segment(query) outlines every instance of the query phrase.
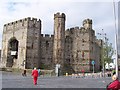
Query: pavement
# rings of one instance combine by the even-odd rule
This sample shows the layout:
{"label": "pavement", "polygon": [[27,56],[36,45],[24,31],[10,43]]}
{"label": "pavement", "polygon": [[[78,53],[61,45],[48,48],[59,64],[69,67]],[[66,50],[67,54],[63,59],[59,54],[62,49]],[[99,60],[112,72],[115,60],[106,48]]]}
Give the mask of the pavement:
{"label": "pavement", "polygon": [[4,72],[0,72],[2,73],[1,77],[3,78],[0,78],[2,88],[12,88],[12,90],[14,89],[17,90],[16,88],[21,88],[23,90],[23,88],[26,89],[24,88],[29,88],[29,89],[33,88],[33,90],[36,88],[40,89],[40,90],[44,88],[47,88],[45,89],[50,88],[48,89],[53,88],[57,88],[55,89],[61,88],[65,90],[66,87],[66,89],[69,88],[67,89],[78,88],[76,89],[80,88],[79,89],[81,88],[88,89],[92,88],[92,90],[96,88],[97,90],[99,89],[103,89],[103,88],[105,89],[107,85],[108,84],[112,81],[111,78],[112,77],[108,77],[104,78],[105,77],[99,78],[77,78],[69,76],[62,76],[58,77],[54,76],[50,77],[46,76],[44,77],[40,76],[38,79],[38,83],[37,85],[33,85],[33,79],[31,75],[29,74],[25,77],[23,77],[20,73]]}

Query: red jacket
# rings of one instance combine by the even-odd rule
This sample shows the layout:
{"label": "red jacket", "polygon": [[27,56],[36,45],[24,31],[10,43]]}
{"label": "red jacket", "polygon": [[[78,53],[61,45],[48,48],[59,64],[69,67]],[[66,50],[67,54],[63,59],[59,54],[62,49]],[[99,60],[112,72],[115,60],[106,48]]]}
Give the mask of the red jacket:
{"label": "red jacket", "polygon": [[33,70],[32,73],[33,78],[34,77],[38,77],[38,71],[37,70]]}
{"label": "red jacket", "polygon": [[116,80],[114,81],[108,85],[107,90],[116,90],[120,89],[120,84],[119,80]]}

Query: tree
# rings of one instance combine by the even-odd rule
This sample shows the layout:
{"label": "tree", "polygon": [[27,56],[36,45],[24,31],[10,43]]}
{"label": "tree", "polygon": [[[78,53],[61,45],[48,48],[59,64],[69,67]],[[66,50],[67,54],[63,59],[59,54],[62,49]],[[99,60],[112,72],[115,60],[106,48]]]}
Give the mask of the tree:
{"label": "tree", "polygon": [[112,43],[109,43],[107,38],[105,38],[105,41],[103,45],[103,58],[105,65],[106,63],[110,64],[112,61],[112,57],[114,53],[114,50],[112,46]]}

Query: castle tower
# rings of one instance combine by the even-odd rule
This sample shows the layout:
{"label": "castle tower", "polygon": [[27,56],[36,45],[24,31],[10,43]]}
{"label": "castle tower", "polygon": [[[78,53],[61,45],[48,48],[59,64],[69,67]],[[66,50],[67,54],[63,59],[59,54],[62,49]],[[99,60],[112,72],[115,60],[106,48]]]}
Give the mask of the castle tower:
{"label": "castle tower", "polygon": [[62,70],[64,63],[64,57],[65,59],[64,54],[65,40],[65,14],[64,13],[60,14],[61,13],[58,13],[54,14],[54,39],[53,50],[53,54],[54,68],[55,66],[55,65],[59,64]]}
{"label": "castle tower", "polygon": [[92,27],[92,20],[90,19],[85,19],[83,22],[83,27],[86,29],[90,29],[91,31]]}
{"label": "castle tower", "polygon": [[28,17],[29,18],[26,18],[16,21],[9,23],[4,25],[3,31],[2,42],[1,58],[3,67],[20,68],[22,69],[27,68],[33,68],[33,66],[39,67],[38,66],[40,53],[39,51],[40,45],[39,40],[40,42],[41,26],[41,22],[40,18],[38,21],[36,18],[32,18],[32,19]]}

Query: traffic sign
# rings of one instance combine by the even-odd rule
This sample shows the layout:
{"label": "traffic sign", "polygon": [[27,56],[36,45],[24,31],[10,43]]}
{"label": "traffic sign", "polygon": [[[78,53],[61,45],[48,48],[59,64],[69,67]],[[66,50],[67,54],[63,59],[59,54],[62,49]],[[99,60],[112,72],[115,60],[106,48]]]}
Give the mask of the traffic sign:
{"label": "traffic sign", "polygon": [[94,69],[95,61],[93,59],[91,63],[93,66],[93,72],[94,74]]}
{"label": "traffic sign", "polygon": [[95,63],[95,61],[93,59],[91,63],[93,66]]}

